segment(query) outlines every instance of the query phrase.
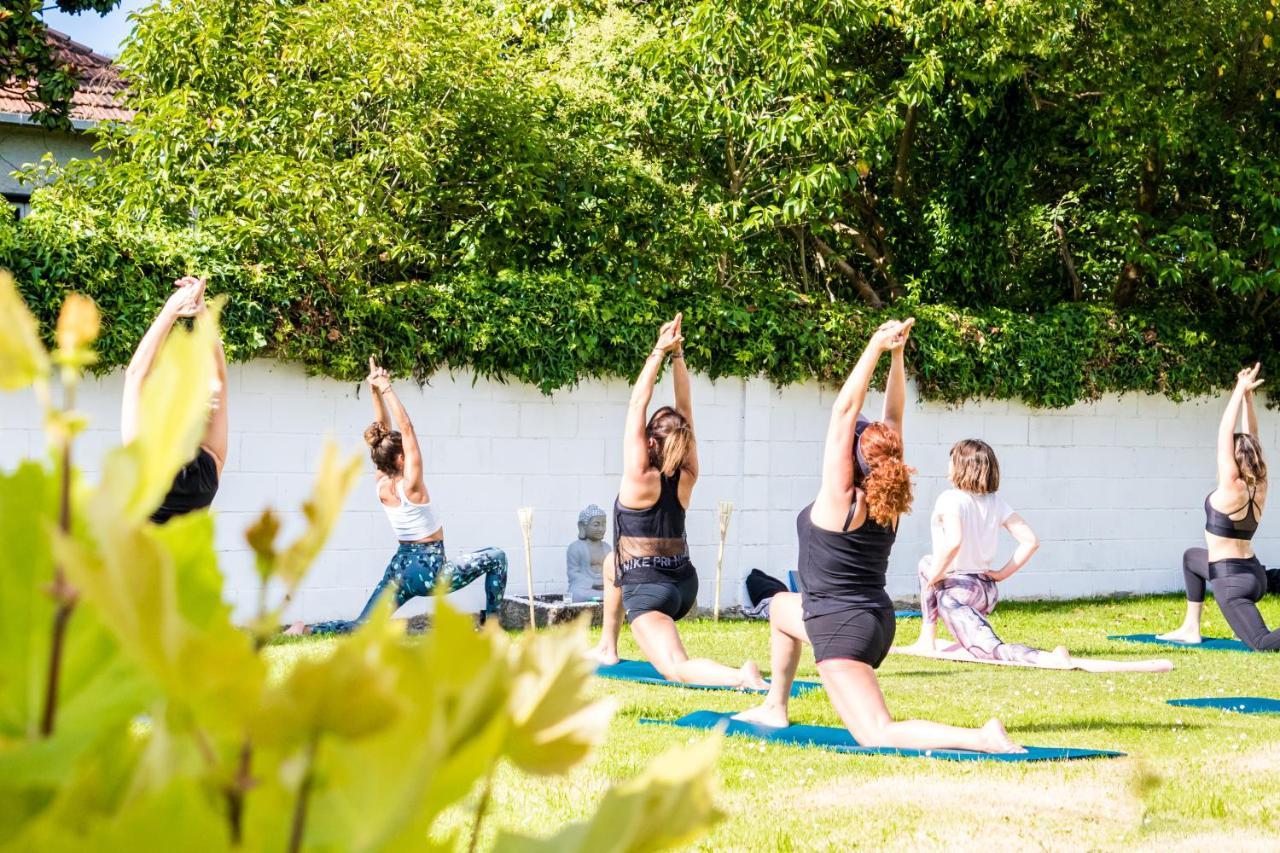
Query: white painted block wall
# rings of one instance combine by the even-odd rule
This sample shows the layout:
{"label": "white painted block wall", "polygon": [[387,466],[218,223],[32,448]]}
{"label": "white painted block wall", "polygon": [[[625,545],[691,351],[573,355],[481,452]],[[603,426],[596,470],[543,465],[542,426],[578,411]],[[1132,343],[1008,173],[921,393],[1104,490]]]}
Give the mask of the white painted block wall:
{"label": "white painted block wall", "polygon": [[[1158,396],[1126,395],[1056,411],[1035,411],[1015,402],[981,401],[954,408],[918,401],[910,387],[905,427],[908,462],[917,467],[915,512],[904,520],[891,565],[889,591],[900,598],[915,595],[915,562],[928,549],[928,512],[945,483],[948,447],[957,439],[980,436],[994,445],[1002,463],[1004,495],[1040,533],[1043,547],[1026,569],[1002,586],[1008,597],[1064,597],[1180,589],[1182,550],[1202,542],[1202,501],[1213,479],[1213,440],[1221,403],[1215,399],[1176,404]],[[403,380],[396,385],[425,440],[430,491],[443,511],[449,552],[493,545],[509,552],[512,590],[525,591],[524,558],[515,508],[533,505],[535,585],[539,593],[564,591],[563,549],[576,537],[576,514],[589,502],[611,507],[621,466],[620,434],[629,388],[621,381],[589,382],[549,398],[531,387],[493,382],[460,372],[437,376],[423,389]],[[812,384],[776,389],[764,380],[714,382],[695,376],[694,399],[703,475],[694,493],[688,524],[692,554],[703,581],[701,601],[710,604],[715,568],[717,501],[736,503],[725,560],[726,603],[737,602],[739,577],[754,566],[782,576],[796,558],[794,516],[816,493],[821,443],[834,390]],[[365,452],[360,433],[372,418],[366,391],[353,384],[306,376],[299,367],[259,360],[230,369],[230,454],[215,507],[226,595],[244,619],[258,597],[243,530],[265,504],[286,512],[285,536],[293,533],[327,434],[351,452]],[[374,494],[371,466],[367,466],[341,522],[292,607],[292,616],[309,620],[354,616],[381,574],[395,545]],[[82,465],[92,472],[118,434],[120,374],[89,383],[80,397],[94,424],[77,451]],[[44,450],[30,393],[0,395],[0,467]],[[1279,529],[1266,524],[1255,544],[1264,563],[1280,554]],[[479,583],[453,596],[458,606],[479,610],[484,597]],[[1274,419],[1266,410],[1261,415],[1265,447],[1278,448]],[[873,393],[867,404],[868,416],[878,417],[883,398]],[[655,394],[655,405],[671,400],[666,382]],[[426,603],[413,602],[402,613],[420,612]]]}

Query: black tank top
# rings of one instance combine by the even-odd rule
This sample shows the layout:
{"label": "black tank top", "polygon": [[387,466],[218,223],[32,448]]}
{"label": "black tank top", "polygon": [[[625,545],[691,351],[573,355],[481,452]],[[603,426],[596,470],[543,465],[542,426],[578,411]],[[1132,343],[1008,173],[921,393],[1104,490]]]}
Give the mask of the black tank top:
{"label": "black tank top", "polygon": [[660,496],[652,506],[642,509],[633,509],[623,506],[617,498],[614,507],[614,541],[617,585],[660,582],[669,583],[679,582],[697,576],[689,558],[685,527],[686,511],[679,499],[678,489],[681,472],[677,471],[670,479],[660,473]]}
{"label": "black tank top", "polygon": [[[1252,539],[1260,524],[1255,497],[1255,490],[1251,489],[1248,493],[1248,503],[1231,513],[1224,513],[1217,510],[1210,503],[1211,492],[1205,499],[1204,506],[1206,518],[1205,531],[1224,538],[1247,541]],[[1247,508],[1246,515],[1240,519],[1232,519],[1231,514]]]}
{"label": "black tank top", "polygon": [[[816,526],[811,519],[812,502],[802,510],[797,518],[799,549],[798,571],[802,588],[803,611],[806,618],[845,610],[870,607],[893,609],[893,604],[885,590],[888,561],[896,536],[895,529],[877,524],[869,515],[856,530],[830,531]],[[852,506],[845,527],[852,519],[855,510]]]}
{"label": "black tank top", "polygon": [[209,507],[218,491],[219,481],[216,461],[209,452],[201,448],[194,459],[178,471],[168,493],[150,518],[155,524],[163,524],[174,517]]}

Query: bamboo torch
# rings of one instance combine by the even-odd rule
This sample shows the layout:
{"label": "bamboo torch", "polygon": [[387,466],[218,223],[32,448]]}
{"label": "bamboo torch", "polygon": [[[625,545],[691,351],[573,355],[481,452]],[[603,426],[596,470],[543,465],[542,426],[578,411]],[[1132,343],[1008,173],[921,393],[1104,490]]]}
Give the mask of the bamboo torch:
{"label": "bamboo torch", "polygon": [[524,542],[526,562],[526,570],[529,610],[529,630],[536,630],[536,615],[534,601],[534,591],[532,565],[531,534],[532,529],[533,507],[520,507],[517,511]]}
{"label": "bamboo torch", "polygon": [[718,622],[720,611],[721,587],[723,563],[725,544],[734,505],[731,501],[719,501],[719,546],[718,550],[714,600],[713,618]]}

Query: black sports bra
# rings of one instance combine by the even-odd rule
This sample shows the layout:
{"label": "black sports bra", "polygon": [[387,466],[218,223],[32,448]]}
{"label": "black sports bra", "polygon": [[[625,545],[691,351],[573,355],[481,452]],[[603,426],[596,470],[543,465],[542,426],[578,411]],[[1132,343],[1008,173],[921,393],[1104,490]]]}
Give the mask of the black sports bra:
{"label": "black sports bra", "polygon": [[1231,513],[1224,513],[1217,510],[1209,503],[1212,492],[1206,496],[1204,506],[1206,518],[1205,525],[1206,532],[1224,538],[1247,541],[1252,539],[1260,524],[1255,497],[1256,490],[1249,490],[1248,501],[1241,509],[1249,509],[1244,517],[1237,520],[1230,517],[1236,510]]}

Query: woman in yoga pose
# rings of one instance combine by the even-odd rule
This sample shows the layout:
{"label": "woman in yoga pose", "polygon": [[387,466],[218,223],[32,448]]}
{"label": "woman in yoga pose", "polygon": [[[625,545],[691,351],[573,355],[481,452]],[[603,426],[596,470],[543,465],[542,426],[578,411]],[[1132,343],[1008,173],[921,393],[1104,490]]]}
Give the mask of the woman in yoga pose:
{"label": "woman in yoga pose", "polygon": [[[1175,631],[1160,635],[1158,639],[1189,644],[1200,644],[1203,604],[1207,585],[1212,582],[1216,603],[1235,635],[1254,651],[1280,651],[1280,629],[1269,631],[1256,605],[1267,592],[1280,593],[1280,570],[1265,570],[1253,551],[1251,540],[1259,525],[1268,494],[1267,471],[1260,444],[1253,392],[1263,382],[1258,378],[1260,364],[1241,370],[1219,425],[1217,447],[1217,487],[1205,498],[1205,548],[1191,548],[1184,553],[1183,568],[1187,605],[1183,624]],[[1243,408],[1243,431],[1235,432]]]}
{"label": "woman in yoga pose", "polygon": [[[682,315],[663,325],[632,392],[625,425],[622,480],[614,508],[614,551],[604,561],[605,586],[602,639],[594,655],[601,664],[618,663],[617,643],[623,612],[644,655],[666,679],[677,682],[759,689],[767,687],[755,663],[748,660],[739,670],[704,658],[689,658],[674,624],[696,606],[699,579],[689,557],[685,531],[686,510],[699,473],[696,441],[694,436],[689,375],[682,356]],[[661,407],[648,418],[648,409],[659,370],[668,353],[673,361],[675,407]]]}
{"label": "woman in yoga pose", "polygon": [[[215,343],[216,386],[212,390],[210,410],[205,433],[200,442],[195,458],[179,470],[168,493],[151,517],[153,523],[162,524],[177,516],[210,506],[218,489],[221,473],[226,460],[228,443],[227,391],[227,371],[224,351],[220,338]],[[175,322],[182,317],[195,317],[206,310],[204,295],[206,283],[203,278],[185,277],[176,281],[174,290],[140,342],[125,372],[122,404],[121,429],[123,443],[129,444],[138,434],[142,388],[167,337]]]}
{"label": "woman in yoga pose", "polygon": [[[1001,641],[987,620],[998,601],[997,583],[1005,580],[1024,567],[1039,546],[1037,536],[1024,519],[997,494],[1000,483],[999,464],[993,449],[982,440],[968,439],[955,443],[950,452],[949,479],[953,486],[938,497],[931,518],[933,553],[920,559],[922,626],[918,640],[910,650],[922,654],[934,653],[938,616],[963,649],[977,659],[1023,663],[1039,667],[1063,669],[1071,667],[1070,655],[1064,646],[1049,652]],[[992,567],[1001,528],[1007,530],[1019,544],[1015,552],[1005,565],[997,570]]]}
{"label": "woman in yoga pose", "polygon": [[505,593],[508,563],[505,552],[492,546],[446,560],[442,522],[425,484],[422,454],[413,424],[393,388],[387,371],[371,357],[369,381],[376,420],[363,432],[377,473],[377,496],[399,544],[380,581],[355,621],[336,620],[308,626],[296,622],[286,633],[348,633],[368,619],[386,589],[391,588],[389,596],[395,610],[414,597],[431,595],[441,582],[453,593],[484,575],[486,607],[480,615],[480,621],[497,614]]}
{"label": "woman in yoga pose", "polygon": [[[876,331],[835,401],[827,433],[819,494],[798,516],[800,594],[778,593],[771,606],[772,684],[764,704],[738,715],[738,719],[777,728],[789,725],[788,702],[803,642],[811,643],[825,690],[850,733],[861,745],[921,749],[964,749],[986,752],[1019,752],[1000,722],[993,719],[977,730],[923,721],[893,721],[874,673],[891,647],[895,631],[894,606],[885,591],[885,575],[900,516],[909,511],[912,495],[909,469],[903,461],[902,429],[905,398],[904,347],[914,320],[886,322]],[[872,423],[861,417],[861,409],[879,358],[886,351],[892,353],[882,421]]]}

